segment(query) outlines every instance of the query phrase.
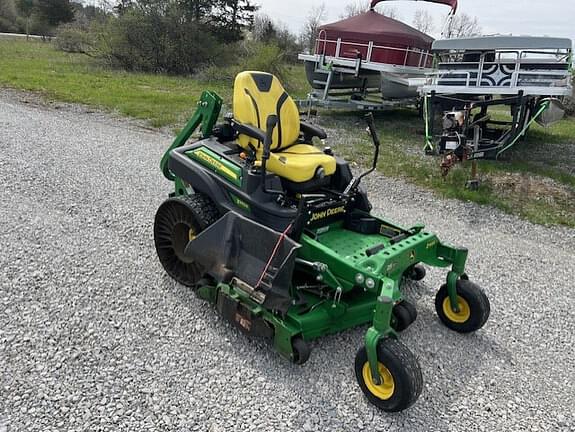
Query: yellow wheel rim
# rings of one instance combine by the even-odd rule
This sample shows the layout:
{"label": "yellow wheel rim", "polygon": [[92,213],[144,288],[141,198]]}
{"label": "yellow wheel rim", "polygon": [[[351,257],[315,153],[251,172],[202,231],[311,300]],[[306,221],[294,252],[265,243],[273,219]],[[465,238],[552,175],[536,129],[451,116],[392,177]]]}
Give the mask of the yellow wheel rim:
{"label": "yellow wheel rim", "polygon": [[190,228],[188,232],[188,235],[189,241],[193,241],[196,237],[196,232],[194,228]]}
{"label": "yellow wheel rim", "polygon": [[463,323],[467,321],[470,317],[471,313],[470,308],[468,303],[465,299],[458,295],[457,297],[459,312],[455,312],[452,310],[450,301],[449,296],[445,298],[442,305],[445,316],[451,321],[455,323]]}
{"label": "yellow wheel rim", "polygon": [[378,371],[382,381],[381,384],[377,384],[373,381],[370,367],[368,362],[366,362],[363,367],[362,372],[363,379],[369,392],[381,400],[388,400],[394,395],[395,385],[393,377],[390,372],[382,363],[378,362]]}

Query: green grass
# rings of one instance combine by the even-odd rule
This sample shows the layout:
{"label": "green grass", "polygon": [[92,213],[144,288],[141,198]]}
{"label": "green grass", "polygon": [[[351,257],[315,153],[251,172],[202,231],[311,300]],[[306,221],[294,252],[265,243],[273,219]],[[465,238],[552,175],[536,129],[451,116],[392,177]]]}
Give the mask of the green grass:
{"label": "green grass", "polygon": [[[0,39],[0,85],[38,92],[50,98],[65,102],[80,103],[117,112],[134,118],[148,120],[153,127],[171,126],[176,128],[181,127],[184,120],[190,116],[195,108],[195,104],[202,91],[208,88],[217,92],[226,100],[231,99],[232,83],[212,81],[208,84],[189,77],[177,77],[157,74],[135,73],[111,70],[101,66],[93,59],[83,54],[69,54],[56,50],[50,44],[37,41],[25,41],[9,39]],[[289,67],[288,76],[298,76],[300,87],[295,87],[295,93],[303,93],[303,83],[300,78],[299,68]]]}
{"label": "green grass", "polygon": [[[376,123],[382,144],[379,157],[378,171],[388,176],[405,178],[418,185],[431,189],[441,196],[497,207],[509,213],[517,214],[533,222],[546,225],[560,224],[575,228],[575,176],[562,168],[553,167],[552,160],[563,160],[560,154],[551,154],[555,159],[542,163],[531,160],[524,155],[522,160],[480,161],[478,165],[482,183],[478,191],[467,190],[464,186],[470,175],[470,164],[456,165],[445,179],[441,176],[440,159],[423,155],[423,126],[416,112],[407,110],[398,110],[377,115]],[[365,166],[370,164],[373,151],[371,141],[364,131],[364,123],[360,115],[347,113],[323,113],[321,120],[325,127],[340,131],[340,138],[334,148],[340,154]],[[557,130],[533,127],[540,139],[534,140],[532,145],[541,145],[542,142],[575,146],[575,132],[570,132],[575,126],[574,118],[561,121]],[[516,154],[531,153],[529,142],[519,144]],[[546,139],[549,133],[564,133],[563,139],[555,141]],[[499,179],[511,179],[511,183],[498,184]],[[549,179],[554,182],[549,189],[546,184]]]}
{"label": "green grass", "polygon": [[[423,125],[415,111],[398,110],[379,114],[376,120],[382,144],[378,170],[386,175],[405,178],[418,185],[431,189],[441,196],[491,205],[541,224],[560,224],[575,228],[575,178],[573,169],[575,153],[575,119],[566,119],[549,129],[533,126],[525,142],[519,143],[509,154],[508,159],[495,162],[481,161],[479,166],[482,185],[478,191],[469,191],[463,187],[469,176],[469,166],[456,166],[444,180],[440,172],[438,159],[422,155]],[[38,92],[50,99],[87,105],[148,121],[152,127],[169,127],[175,130],[180,129],[195,108],[195,104],[203,89],[215,90],[229,103],[233,89],[230,80],[222,81],[213,78],[206,82],[196,77],[178,77],[154,74],[131,73],[107,69],[85,55],[64,53],[56,50],[49,44],[35,41],[0,39],[0,85]],[[332,130],[330,144],[337,152],[360,166],[369,166],[373,149],[360,113],[321,112],[320,120],[322,125]],[[289,89],[293,96],[303,98],[309,89],[302,66],[292,66],[287,69]]]}
{"label": "green grass", "polygon": [[564,119],[549,128],[544,128],[537,124],[534,125],[527,135],[526,142],[534,144],[544,141],[550,144],[557,144],[574,143],[575,133],[575,121],[572,119]]}

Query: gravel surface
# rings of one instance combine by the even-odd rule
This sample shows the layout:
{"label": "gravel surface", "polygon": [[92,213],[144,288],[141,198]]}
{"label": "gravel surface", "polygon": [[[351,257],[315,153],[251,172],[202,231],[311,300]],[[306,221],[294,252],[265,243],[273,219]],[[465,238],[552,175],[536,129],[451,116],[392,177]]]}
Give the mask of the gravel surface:
{"label": "gravel surface", "polygon": [[354,379],[353,360],[366,328],[361,328],[314,341],[311,360],[302,367],[289,364],[264,344],[248,339],[217,317],[213,308],[165,276],[156,258],[152,238],[152,215],[171,188],[158,169],[159,160],[171,136],[147,130],[132,122],[70,106],[59,109],[21,101],[21,94],[0,91],[0,187],[0,431],[328,431],[512,431],[575,430],[575,296],[573,288],[575,230],[536,226],[492,209],[455,201],[443,201],[408,184],[374,175],[367,181],[377,212],[408,225],[420,220],[449,241],[470,247],[469,275],[487,290],[493,310],[486,327],[473,335],[458,335],[442,326],[435,315],[432,299],[445,274],[431,269],[424,283],[409,283],[406,295],[418,303],[419,318],[401,337],[420,360],[425,382],[422,396],[411,410],[393,415],[381,413],[367,403]]}

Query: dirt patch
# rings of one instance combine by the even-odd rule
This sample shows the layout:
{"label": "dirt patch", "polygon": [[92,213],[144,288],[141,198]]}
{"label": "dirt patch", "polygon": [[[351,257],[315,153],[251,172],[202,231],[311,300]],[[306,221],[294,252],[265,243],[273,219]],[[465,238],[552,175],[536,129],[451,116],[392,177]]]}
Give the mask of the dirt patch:
{"label": "dirt patch", "polygon": [[516,200],[534,200],[546,202],[552,204],[555,202],[571,202],[575,201],[575,190],[569,186],[558,182],[550,178],[523,173],[490,173],[489,177],[484,180],[487,183],[496,191],[506,196],[512,197]]}

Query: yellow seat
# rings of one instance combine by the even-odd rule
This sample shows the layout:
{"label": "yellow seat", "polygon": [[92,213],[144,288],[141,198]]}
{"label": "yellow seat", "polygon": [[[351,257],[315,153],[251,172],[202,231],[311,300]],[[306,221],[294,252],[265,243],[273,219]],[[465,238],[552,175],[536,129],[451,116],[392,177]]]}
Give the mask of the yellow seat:
{"label": "yellow seat", "polygon": [[[332,175],[336,169],[336,161],[334,157],[325,154],[319,149],[309,144],[297,142],[300,135],[300,122],[298,108],[276,77],[269,73],[247,71],[238,74],[234,82],[233,110],[234,120],[240,123],[257,127],[265,132],[267,117],[272,114],[278,116],[278,123],[273,133],[270,158],[267,163],[266,169],[292,182],[301,183],[312,180],[319,175],[324,176]],[[252,137],[240,134],[238,140],[240,146],[246,149],[256,148],[256,157],[260,161],[263,150],[263,143]]]}

